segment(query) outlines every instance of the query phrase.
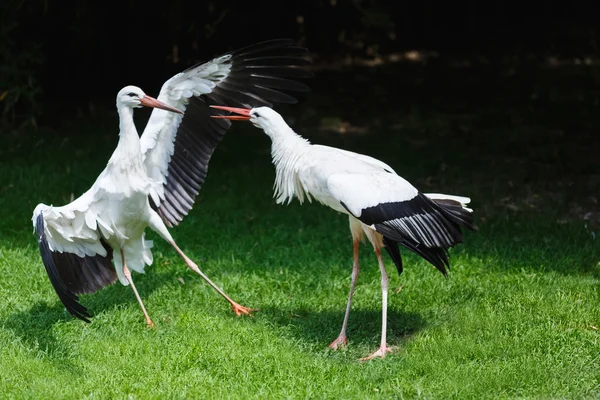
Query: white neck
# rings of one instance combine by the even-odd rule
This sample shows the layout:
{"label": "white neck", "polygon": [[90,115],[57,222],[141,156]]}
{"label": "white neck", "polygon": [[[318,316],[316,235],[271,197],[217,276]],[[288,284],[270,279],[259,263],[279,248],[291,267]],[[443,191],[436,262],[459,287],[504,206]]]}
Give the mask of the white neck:
{"label": "white neck", "polygon": [[274,185],[274,195],[277,203],[290,202],[294,196],[298,197],[301,204],[304,199],[304,190],[299,180],[298,175],[299,168],[302,164],[302,157],[311,144],[308,140],[296,134],[286,123],[281,124],[275,124],[265,127],[264,131],[272,140],[271,155],[272,153],[272,161],[276,169],[276,177]]}
{"label": "white neck", "polygon": [[135,139],[139,139],[138,133],[134,123],[133,116],[133,108],[126,106],[120,106],[118,109],[119,118],[120,138],[120,142],[128,142],[131,140],[135,141]]}
{"label": "white neck", "polygon": [[141,158],[140,141],[137,130],[134,123],[133,116],[133,109],[125,105],[118,105],[119,125],[120,129],[119,136],[119,142],[108,164],[120,164],[121,168],[128,168],[141,166]]}

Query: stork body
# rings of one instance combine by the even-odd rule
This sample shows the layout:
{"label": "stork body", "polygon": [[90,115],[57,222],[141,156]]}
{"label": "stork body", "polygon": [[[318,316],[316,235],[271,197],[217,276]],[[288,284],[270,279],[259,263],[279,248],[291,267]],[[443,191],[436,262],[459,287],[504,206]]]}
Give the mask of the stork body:
{"label": "stork body", "polygon": [[[90,314],[79,302],[78,294],[92,293],[119,280],[124,285],[131,285],[149,326],[153,324],[136,289],[131,276],[131,270],[143,273],[145,266],[152,263],[152,242],[145,240],[145,230],[148,226],[172,245],[190,268],[204,279],[230,303],[237,315],[247,314],[253,311],[232,300],[216,285],[182,252],[173,239],[167,227],[176,226],[191,209],[207,174],[210,157],[230,125],[230,121],[210,119],[212,111],[208,105],[217,100],[228,99],[240,105],[281,103],[292,103],[296,100],[284,92],[309,90],[305,85],[286,78],[311,76],[298,67],[307,62],[301,56],[305,51],[287,40],[274,40],[247,47],[195,66],[173,77],[164,84],[157,99],[153,99],[135,86],[124,87],[117,95],[117,106],[120,122],[119,142],[106,167],[89,190],[68,205],[57,207],[40,204],[35,208],[32,220],[38,238],[42,259],[51,282],[60,299],[73,316],[89,322]],[[141,139],[133,122],[133,108],[147,106],[155,108]]]}
{"label": "stork body", "polygon": [[423,194],[399,175],[388,165],[372,157],[326,146],[314,145],[294,132],[278,113],[267,107],[249,109],[213,106],[218,109],[233,112],[239,115],[214,116],[217,118],[250,120],[254,125],[262,129],[272,140],[272,158],[276,170],[275,189],[276,203],[290,202],[296,196],[301,204],[305,199],[317,201],[337,211],[348,215],[353,242],[354,258],[349,297],[340,335],[329,346],[336,349],[347,344],[346,330],[354,289],[359,272],[358,253],[359,243],[365,236],[374,247],[381,273],[382,299],[382,330],[380,348],[362,361],[382,356],[389,352],[386,339],[388,278],[381,256],[381,248],[387,249],[400,274],[403,267],[398,244],[422,256],[446,276],[448,266],[447,249],[463,241],[461,228],[473,229],[472,210],[466,207],[470,198],[440,194]]}

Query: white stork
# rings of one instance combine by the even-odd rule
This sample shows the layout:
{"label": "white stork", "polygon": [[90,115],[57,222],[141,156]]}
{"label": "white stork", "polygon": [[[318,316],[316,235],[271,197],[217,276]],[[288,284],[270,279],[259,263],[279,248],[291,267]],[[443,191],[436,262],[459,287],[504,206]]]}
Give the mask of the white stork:
{"label": "white stork", "polygon": [[402,262],[398,244],[424,258],[446,276],[449,265],[447,250],[463,240],[461,228],[474,229],[471,209],[465,207],[471,200],[465,197],[440,194],[423,194],[401,177],[387,164],[368,156],[327,146],[313,145],[306,139],[295,133],[278,113],[266,106],[251,109],[220,106],[211,107],[237,114],[216,116],[212,118],[235,120],[248,120],[263,130],[272,140],[271,154],[276,173],[274,188],[277,203],[290,202],[295,195],[301,204],[306,197],[311,202],[313,197],[319,202],[349,216],[354,252],[354,259],[349,296],[340,335],[328,346],[334,349],[347,344],[346,328],[356,281],[359,273],[358,246],[364,234],[373,246],[377,257],[381,274],[382,298],[382,330],[379,350],[361,360],[365,361],[377,357],[383,358],[390,351],[386,339],[388,279],[379,249],[385,247],[397,267],[398,273],[402,273]]}
{"label": "white stork", "polygon": [[[147,95],[138,87],[128,86],[118,92],[116,104],[120,120],[120,129],[118,145],[104,170],[89,190],[69,204],[59,207],[40,204],[35,208],[32,219],[42,259],[51,282],[60,299],[72,315],[87,322],[91,317],[86,308],[79,303],[78,294],[92,293],[119,280],[124,285],[131,285],[149,327],[153,324],[134,285],[130,271],[144,273],[144,267],[152,263],[151,242],[144,239],[144,231],[148,226],[174,247],[190,269],[197,273],[228,301],[237,315],[248,314],[254,310],[239,305],[214,284],[176,244],[167,228],[177,225],[191,209],[207,174],[208,163],[214,150],[230,126],[230,121],[211,119],[209,104],[228,102],[247,107],[277,103],[296,103],[295,98],[285,93],[291,91],[307,91],[308,87],[290,78],[308,77],[313,74],[299,67],[310,62],[303,57],[307,50],[293,45],[291,40],[282,39],[263,42],[220,56],[206,63],[194,66],[174,76],[164,83],[157,100]],[[143,106],[155,107],[140,139],[133,120],[133,109]]]}

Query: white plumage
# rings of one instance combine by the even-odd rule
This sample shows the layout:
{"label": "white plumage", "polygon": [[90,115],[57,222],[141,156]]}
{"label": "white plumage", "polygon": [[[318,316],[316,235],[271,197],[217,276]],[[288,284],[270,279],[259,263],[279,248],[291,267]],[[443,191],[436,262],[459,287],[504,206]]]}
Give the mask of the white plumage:
{"label": "white plumage", "polygon": [[[167,180],[169,162],[174,153],[176,135],[183,116],[156,109],[152,114],[141,138],[140,145],[145,167],[149,177],[160,184],[152,188],[150,194],[155,204],[159,204],[164,198],[164,191],[163,187]],[[231,55],[224,55],[196,68],[190,69],[176,75],[164,83],[160,93],[157,99],[160,101],[185,111],[192,97],[196,97],[211,93],[218,83],[228,76],[232,66],[227,62],[231,60]]]}
{"label": "white plumage", "polygon": [[238,114],[212,117],[217,119],[248,120],[263,130],[272,139],[272,157],[276,172],[274,195],[277,203],[290,202],[294,196],[302,202],[313,198],[335,210],[348,215],[354,244],[354,262],[350,293],[341,332],[329,347],[345,346],[347,341],[346,328],[354,289],[359,270],[358,259],[358,243],[365,235],[375,249],[382,276],[382,336],[379,350],[362,360],[383,357],[389,350],[386,339],[388,278],[380,254],[381,247],[386,247],[400,274],[403,270],[398,244],[420,255],[445,274],[448,266],[447,249],[463,241],[461,228],[474,229],[471,210],[465,206],[471,201],[467,197],[438,194],[423,194],[386,164],[371,157],[331,147],[312,144],[295,133],[275,111],[267,107],[260,107],[251,109],[219,106],[213,108]]}
{"label": "white plumage", "polygon": [[[143,311],[148,325],[153,325],[132,280],[130,270],[143,273],[145,266],[152,263],[152,242],[145,240],[145,230],[148,226],[173,245],[189,267],[201,276],[230,303],[237,314],[248,314],[251,310],[233,301],[220,289],[178,248],[167,228],[178,224],[191,209],[207,174],[210,157],[230,125],[229,121],[211,119],[209,104],[226,99],[240,105],[270,105],[274,102],[294,103],[295,99],[284,92],[309,90],[306,86],[287,78],[307,77],[312,75],[297,67],[309,62],[301,56],[307,51],[294,46],[290,40],[275,40],[246,47],[184,71],[165,82],[156,100],[134,86],[126,86],[117,94],[117,108],[120,120],[119,142],[106,167],[89,190],[68,205],[57,207],[40,204],[35,208],[32,220],[39,242],[41,255],[49,277],[59,297],[71,314],[87,322],[90,316],[86,308],[79,303],[78,294],[95,292],[119,279],[122,284],[131,286]],[[142,106],[155,107],[143,135],[139,138],[133,119],[133,109]]]}

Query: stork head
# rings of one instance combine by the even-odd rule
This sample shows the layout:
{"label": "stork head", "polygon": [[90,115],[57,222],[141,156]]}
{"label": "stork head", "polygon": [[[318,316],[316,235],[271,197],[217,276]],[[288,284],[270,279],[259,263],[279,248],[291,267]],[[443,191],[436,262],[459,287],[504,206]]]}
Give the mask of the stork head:
{"label": "stork head", "polygon": [[284,130],[284,128],[290,129],[289,127],[281,115],[269,107],[259,107],[250,109],[220,106],[209,106],[213,108],[231,112],[238,115],[215,115],[211,117],[215,118],[233,120],[246,120],[251,122],[255,126],[264,130],[269,136],[273,136]]}
{"label": "stork head", "polygon": [[176,113],[183,114],[183,112],[156,99],[145,94],[139,87],[133,86],[126,86],[117,93],[117,108],[124,106],[132,108],[139,108],[143,106],[162,109]]}

